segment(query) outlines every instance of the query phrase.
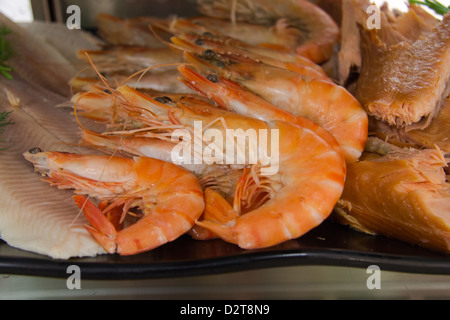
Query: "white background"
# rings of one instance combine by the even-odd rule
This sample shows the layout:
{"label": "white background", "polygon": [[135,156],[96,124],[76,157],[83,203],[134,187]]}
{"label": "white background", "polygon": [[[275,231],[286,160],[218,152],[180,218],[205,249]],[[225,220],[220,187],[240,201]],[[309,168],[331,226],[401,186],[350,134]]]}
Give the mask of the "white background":
{"label": "white background", "polygon": [[31,5],[29,0],[0,0],[0,11],[10,18],[16,22],[29,22],[33,21],[33,17],[32,12]]}

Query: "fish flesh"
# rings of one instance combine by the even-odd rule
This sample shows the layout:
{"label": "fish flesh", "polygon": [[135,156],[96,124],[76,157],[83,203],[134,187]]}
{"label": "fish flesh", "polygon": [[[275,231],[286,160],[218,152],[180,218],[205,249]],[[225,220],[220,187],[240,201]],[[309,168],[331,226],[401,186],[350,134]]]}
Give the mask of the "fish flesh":
{"label": "fish flesh", "polygon": [[419,6],[414,5],[410,5],[406,13],[399,13],[393,12],[389,10],[388,6],[383,6],[382,9],[390,23],[393,28],[405,38],[411,41],[415,41],[428,34],[432,33],[434,28],[435,28],[439,25],[439,21],[433,16]]}
{"label": "fish flesh", "polygon": [[450,99],[446,99],[445,103],[441,110],[437,116],[432,122],[429,127],[422,130],[418,129],[406,132],[407,141],[413,142],[416,146],[428,148],[432,148],[435,146],[439,147],[442,151],[446,153],[450,153]]}
{"label": "fish flesh", "polygon": [[13,67],[13,75],[27,80],[30,86],[49,90],[62,95],[70,96],[70,90],[67,84],[69,81],[78,71],[75,65],[71,64],[69,60],[54,47],[47,42],[43,37],[36,37],[31,34],[23,27],[15,23],[5,16],[0,13],[0,25],[5,27],[12,32],[4,38],[12,45],[14,54],[7,62],[8,66]]}
{"label": "fish flesh", "polygon": [[427,128],[421,129],[417,129],[408,131],[403,128],[400,128],[389,126],[382,122],[371,119],[371,131],[375,132],[377,136],[384,140],[388,140],[392,144],[409,146],[416,148],[435,148],[436,145],[442,152],[450,154],[450,99],[446,99],[442,108],[438,114]]}
{"label": "fish flesh", "polygon": [[392,126],[403,127],[409,130],[426,128],[437,115],[450,91],[450,14],[445,15],[442,21],[435,26],[430,26],[426,19],[420,18],[416,13],[416,17],[422,27],[419,35],[405,36],[409,29],[404,26],[400,28],[398,23],[391,23],[385,13],[380,14],[380,28],[369,29],[367,25],[368,15],[364,10],[364,6],[357,6],[356,11],[357,20],[361,31],[361,48],[362,60],[361,71],[356,86],[354,94],[371,116]]}
{"label": "fish flesh", "polygon": [[428,149],[420,150],[399,148],[379,141],[376,150],[382,149],[387,153],[383,156],[372,152],[366,152],[359,162],[350,163],[347,167],[347,176],[343,194],[335,210],[334,218],[339,222],[362,232],[390,237],[433,250],[450,254],[450,184],[447,179],[444,169],[447,165],[446,160],[439,149]]}
{"label": "fish flesh", "polygon": [[26,29],[27,33],[33,37],[40,39],[45,42],[46,46],[50,46],[57,50],[66,60],[78,70],[84,67],[84,63],[78,59],[77,52],[72,50],[75,48],[82,48],[85,50],[99,50],[105,45],[104,41],[92,33],[77,29],[68,29],[66,25],[62,23],[52,23],[40,21],[35,21],[33,22],[21,24],[22,27]]}

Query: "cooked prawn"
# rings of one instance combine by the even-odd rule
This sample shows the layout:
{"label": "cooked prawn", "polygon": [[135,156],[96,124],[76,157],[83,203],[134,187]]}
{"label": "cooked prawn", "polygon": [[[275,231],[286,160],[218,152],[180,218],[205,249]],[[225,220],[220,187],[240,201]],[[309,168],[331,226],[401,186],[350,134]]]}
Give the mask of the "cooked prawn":
{"label": "cooked prawn", "polygon": [[108,43],[113,45],[130,46],[137,46],[155,48],[165,47],[166,45],[161,42],[160,38],[170,36],[169,34],[165,35],[160,31],[157,37],[150,29],[148,25],[165,23],[166,19],[164,19],[153,17],[139,17],[127,19],[123,19],[107,14],[100,14],[97,16],[98,26],[98,33],[100,37]]}
{"label": "cooked prawn", "polygon": [[[271,175],[267,175],[261,162],[250,164],[247,157],[245,163],[247,167],[238,182],[234,195],[231,213],[220,194],[208,190],[207,214],[197,221],[198,225],[212,232],[224,240],[238,245],[243,248],[258,248],[272,246],[290,239],[299,237],[321,223],[331,213],[343,190],[346,168],[341,155],[326,141],[310,129],[289,122],[277,121],[262,121],[202,104],[186,106],[180,101],[176,107],[161,103],[127,86],[122,86],[115,89],[119,108],[126,111],[137,120],[147,124],[150,128],[157,122],[167,123],[166,129],[170,131],[169,125],[175,123],[192,129],[195,121],[202,121],[205,127],[215,129],[223,133],[223,137],[227,136],[227,130],[234,129],[234,138],[245,136],[247,130],[253,129],[258,136],[262,130],[278,130],[279,135],[278,148],[278,170]],[[257,145],[246,145],[244,152],[255,154],[265,153],[267,146]],[[233,160],[235,155],[226,154],[231,150],[223,149],[225,144],[213,141],[216,152],[225,154]],[[216,209],[214,215],[210,210]],[[218,215],[220,218],[211,218]]]}
{"label": "cooked prawn", "polygon": [[[179,51],[177,51],[170,47],[156,48],[120,46],[114,46],[114,47],[101,50],[80,50],[76,53],[79,59],[88,63],[92,61],[100,72],[105,73],[121,72],[125,71],[131,74],[146,68],[159,65],[164,65],[182,62],[183,58]],[[155,73],[163,72],[176,68],[170,65],[150,70]]]}
{"label": "cooked prawn", "polygon": [[[78,116],[98,121],[113,123],[123,123],[124,121],[128,121],[127,126],[132,127],[133,122],[137,127],[138,125],[135,121],[126,114],[118,114],[117,108],[115,108],[116,102],[116,97],[105,87],[105,91],[103,88],[93,88],[85,92],[78,92],[72,96],[71,103],[66,105],[74,108]],[[162,103],[171,104],[176,105],[177,102],[183,100],[184,103],[211,103],[211,102],[199,95],[190,93],[182,93],[164,92],[148,88],[139,88],[138,91]],[[183,85],[181,81],[179,85]]]}
{"label": "cooked prawn", "polygon": [[[24,153],[27,160],[33,163],[36,171],[45,174],[46,181],[63,189],[74,189],[77,194],[74,199],[92,226],[85,227],[104,249],[109,253],[118,253],[122,255],[131,255],[150,250],[176,239],[191,229],[195,222],[201,215],[205,206],[203,193],[197,178],[185,170],[171,163],[146,157],[139,157],[134,159],[108,156],[84,155],[54,152]],[[118,231],[114,225],[84,194],[110,203],[106,210],[122,206],[125,215],[131,207],[139,207],[144,215],[137,223]]]}
{"label": "cooked prawn", "polygon": [[219,30],[212,30],[191,20],[176,18],[170,25],[169,31],[176,35],[171,38],[171,42],[177,46],[185,46],[187,42],[193,43],[206,49],[211,49],[218,52],[231,52],[250,57],[255,60],[260,60],[268,64],[277,66],[290,68],[294,71],[299,70],[303,70],[313,72],[312,75],[317,76],[327,76],[323,68],[311,60],[307,58],[289,50],[283,50],[272,48],[265,46],[253,45],[247,42],[244,42],[226,35]]}
{"label": "cooked prawn", "polygon": [[[136,137],[135,136],[99,134],[91,131],[84,130],[82,138],[83,143],[109,154],[123,154],[128,157],[139,156],[145,156],[171,162],[178,163],[180,166],[194,174],[199,180],[199,182],[206,195],[220,195],[220,200],[213,200],[222,203],[224,208],[226,203],[232,202],[234,197],[234,192],[243,172],[242,168],[226,165],[211,165],[204,163],[196,163],[192,160],[190,164],[183,163],[183,158],[174,158],[172,151],[174,147],[174,143],[156,138]],[[199,226],[195,225],[187,233],[197,240],[205,240],[218,237],[215,234]],[[217,221],[226,210],[219,210],[214,206],[209,201],[202,216],[205,220],[214,213]]]}
{"label": "cooked prawn", "polygon": [[82,143],[98,149],[107,154],[122,154],[128,157],[143,156],[158,159],[164,161],[177,163],[180,166],[194,174],[198,178],[203,189],[211,188],[218,192],[227,199],[232,199],[233,191],[242,172],[242,168],[225,165],[211,165],[204,163],[195,163],[193,159],[188,163],[184,163],[182,157],[175,158],[175,156],[181,156],[172,154],[175,143],[157,138],[137,137],[135,136],[102,134],[87,130],[84,130],[82,134]]}
{"label": "cooked prawn", "polygon": [[209,80],[188,67],[182,64],[178,69],[183,78],[179,79],[189,87],[216,102],[219,106],[231,111],[247,116],[266,121],[278,120],[290,122],[312,130],[344,157],[342,150],[339,144],[333,136],[325,129],[304,117],[298,116],[277,107],[265,100],[243,87],[229,80],[221,78],[217,78],[215,82]]}
{"label": "cooked prawn", "polygon": [[[142,73],[138,76],[133,77],[133,73],[125,71],[110,73],[105,73],[107,80],[107,85],[113,87],[126,84],[134,88],[143,89],[151,89],[159,91],[184,93],[188,92],[187,88],[178,81],[178,74],[177,70],[166,69],[164,72],[148,72]],[[69,83],[71,89],[73,93],[80,92],[84,92],[101,89],[106,90],[108,89],[104,82],[98,78],[97,74],[91,73],[82,73],[72,78]]]}
{"label": "cooked prawn", "polygon": [[[280,46],[294,50],[299,54],[308,58],[317,63],[321,63],[332,57],[333,47],[339,40],[340,35],[339,28],[332,18],[324,11],[314,4],[304,0],[271,1],[267,0],[198,0],[200,12],[208,16],[230,20],[224,23],[217,19],[214,24],[199,20],[208,28],[218,30],[224,33],[230,31],[229,36],[240,39],[241,41],[253,44],[256,39],[258,45],[267,45],[271,47]],[[249,27],[238,28],[241,22],[267,27],[272,26],[273,38],[265,35],[263,39],[258,39],[256,31],[246,31]],[[283,40],[280,44],[279,39]]]}
{"label": "cooked prawn", "polygon": [[[228,199],[232,199],[232,193],[241,174],[242,166],[214,165],[209,165],[205,163],[195,163],[194,158],[189,163],[183,163],[181,157],[175,159],[171,152],[174,147],[175,143],[163,135],[162,129],[170,130],[184,127],[161,122],[159,127],[148,128],[149,124],[136,119],[137,113],[123,112],[123,108],[116,108],[116,102],[117,98],[113,92],[94,91],[83,93],[78,93],[72,99],[77,116],[81,116],[103,122],[106,126],[105,131],[100,133],[83,128],[81,144],[96,148],[104,153],[111,154],[118,154],[130,157],[137,156],[144,156],[176,163],[194,174],[200,181],[202,188],[212,188]],[[201,105],[209,109],[217,108],[212,101],[195,94],[176,94],[150,90],[138,90],[140,94],[148,96],[156,101],[176,108],[179,102],[187,106],[197,107]],[[152,125],[157,125],[155,120]]]}
{"label": "cooked prawn", "polygon": [[294,54],[283,54],[273,50],[267,49],[262,52],[262,49],[256,50],[240,43],[232,39],[223,39],[216,37],[208,37],[203,35],[187,34],[182,34],[171,38],[172,43],[178,48],[195,52],[201,55],[206,53],[214,55],[215,53],[222,54],[232,54],[258,61],[260,61],[269,65],[289,70],[311,78],[322,79],[332,81],[321,67],[308,59]]}
{"label": "cooked prawn", "polygon": [[215,80],[219,77],[224,77],[239,84],[268,101],[277,107],[309,119],[326,129],[336,138],[344,152],[345,157],[349,161],[357,160],[362,155],[368,134],[368,116],[358,101],[344,88],[328,81],[317,79],[311,79],[288,70],[271,66],[263,63],[228,54],[221,55],[216,54],[214,59],[200,55],[185,52],[187,61],[194,64],[211,79]]}

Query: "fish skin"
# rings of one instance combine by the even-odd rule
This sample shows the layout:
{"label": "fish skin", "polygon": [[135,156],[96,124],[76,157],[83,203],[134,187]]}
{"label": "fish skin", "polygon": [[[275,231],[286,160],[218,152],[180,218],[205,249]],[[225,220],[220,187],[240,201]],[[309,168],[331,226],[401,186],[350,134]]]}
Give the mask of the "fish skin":
{"label": "fish skin", "polygon": [[355,19],[355,7],[352,0],[342,0],[342,15],[340,27],[341,29],[341,38],[340,45],[332,60],[333,74],[337,81],[340,85],[348,87],[350,81],[352,81],[351,77],[352,73],[359,74],[362,60],[360,46],[360,35],[357,23]]}

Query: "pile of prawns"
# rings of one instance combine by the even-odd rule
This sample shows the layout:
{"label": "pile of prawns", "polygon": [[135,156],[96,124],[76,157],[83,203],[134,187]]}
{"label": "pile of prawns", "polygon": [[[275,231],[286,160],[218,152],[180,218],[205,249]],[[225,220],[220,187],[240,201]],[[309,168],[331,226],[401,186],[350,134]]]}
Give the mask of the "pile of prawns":
{"label": "pile of prawns", "polygon": [[[98,83],[91,82],[73,96],[74,115],[106,123],[105,130],[100,132],[82,126],[82,142],[106,153],[101,155],[85,155],[31,150],[24,155],[40,173],[44,173],[48,182],[60,188],[75,190],[74,200],[83,212],[90,225],[85,227],[108,253],[132,255],[158,247],[187,233],[199,240],[219,238],[245,249],[265,248],[300,237],[323,222],[331,214],[343,191],[346,174],[346,163],[358,160],[364,149],[368,134],[368,117],[360,104],[348,91],[331,80],[319,64],[330,58],[332,45],[337,41],[339,30],[333,20],[317,7],[307,1],[276,1],[276,10],[269,9],[275,1],[252,0],[253,8],[267,8],[266,12],[277,15],[277,24],[286,23],[286,18],[294,16],[312,24],[308,40],[297,35],[289,27],[283,28],[290,43],[257,45],[250,41],[256,33],[244,35],[249,41],[231,36],[225,32],[246,22],[204,17],[201,22],[178,18],[165,21],[159,20],[153,24],[171,34],[170,41],[161,40],[163,48],[126,47],[112,46],[102,51],[83,51],[79,56],[89,61],[98,75]],[[204,129],[214,128],[226,136],[228,128],[240,132],[277,129],[279,133],[279,171],[271,176],[263,175],[262,164],[227,165],[202,163],[183,166],[172,163],[171,153],[174,143],[170,138],[174,130],[182,128],[194,132],[194,121],[201,121]],[[132,81],[138,79],[137,83],[154,72],[161,78],[175,70],[178,83],[185,89],[177,92],[133,87]],[[121,65],[132,74],[119,84],[106,78],[108,66],[119,69]],[[233,12],[236,2],[219,1],[225,12]],[[140,69],[146,58],[149,66],[142,71],[132,72],[133,68]],[[134,216],[132,225],[124,224],[127,216]],[[261,150],[246,150],[257,154]],[[247,148],[266,148],[258,145]]]}

